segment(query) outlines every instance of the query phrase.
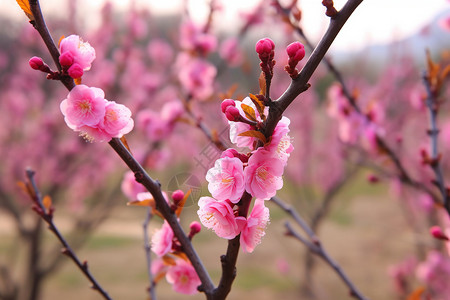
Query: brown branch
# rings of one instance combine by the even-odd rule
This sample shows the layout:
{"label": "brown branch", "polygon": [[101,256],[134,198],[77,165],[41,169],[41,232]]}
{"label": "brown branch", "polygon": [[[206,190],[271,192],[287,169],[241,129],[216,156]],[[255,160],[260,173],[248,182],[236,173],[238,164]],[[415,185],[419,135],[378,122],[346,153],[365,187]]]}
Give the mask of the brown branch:
{"label": "brown branch", "polygon": [[148,208],[145,221],[143,222],[142,227],[143,225],[144,247],[147,265],[146,263],[146,266],[148,274],[149,285],[148,290],[150,299],[152,300],[156,300],[155,285],[155,283],[153,279],[153,275],[151,269],[152,260],[151,257],[151,246],[148,233],[148,226],[153,215],[152,214],[151,208]]}
{"label": "brown branch", "polygon": [[193,247],[189,239],[184,232],[176,216],[167,203],[161,191],[160,183],[152,179],[144,169],[131,154],[118,138],[114,138],[108,143],[134,173],[137,181],[146,187],[147,190],[151,193],[155,200],[157,209],[158,209],[167,221],[181,245],[184,253],[188,256],[202,283],[200,289],[208,295],[210,293],[214,290],[214,285],[197,253]]}
{"label": "brown branch", "polygon": [[445,185],[444,178],[440,161],[440,155],[438,152],[438,139],[439,129],[437,125],[437,119],[439,104],[435,94],[432,90],[429,74],[424,73],[422,77],[423,83],[425,86],[427,93],[427,98],[425,102],[428,110],[429,116],[430,129],[428,131],[430,138],[431,158],[429,164],[433,171],[435,175],[435,183],[441,193],[443,205],[449,215],[450,215],[450,208],[449,193]]}
{"label": "brown branch", "polygon": [[43,204],[41,194],[38,188],[34,178],[35,172],[29,169],[26,171],[26,175],[33,193],[29,195],[31,197],[36,206],[36,210],[41,219],[48,224],[48,228],[58,239],[63,247],[62,253],[69,257],[77,266],[92,284],[92,289],[96,290],[102,295],[104,299],[111,299],[106,291],[101,287],[93,276],[89,271],[87,261],[81,262],[75,253],[60,232],[56,226],[53,221],[53,215],[52,208],[47,209]]}
{"label": "brown branch", "polygon": [[[113,138],[109,143],[110,145],[135,174],[137,181],[144,185],[154,198],[158,209],[163,215],[171,227],[175,235],[181,243],[183,250],[189,258],[199,277],[202,282],[201,290],[208,294],[214,290],[214,285],[210,277],[193,247],[190,241],[184,232],[179,223],[176,216],[172,211],[163,197],[159,182],[153,180],[125,147],[119,139]],[[35,0],[30,0],[30,4],[32,12],[36,20],[33,25],[37,30],[43,39],[57,66],[59,66],[59,52],[55,45],[53,40],[50,35],[47,28],[40,8],[39,1]],[[65,83],[64,78],[61,81],[69,91],[75,86],[72,78]]]}
{"label": "brown branch", "polygon": [[322,245],[319,239],[313,231],[293,208],[280,200],[280,199],[274,196],[271,200],[286,212],[292,216],[295,221],[302,229],[307,235],[309,239],[308,240],[296,231],[288,221],[285,225],[288,231],[288,235],[294,237],[305,245],[310,251],[318,256],[324,260],[327,264],[333,268],[336,273],[347,286],[350,291],[350,295],[360,300],[367,300],[356,287],[343,270],[329,255]]}
{"label": "brown branch", "polygon": [[349,17],[357,7],[363,0],[348,0],[344,6],[335,16],[330,19],[329,27],[316,48],[315,48],[307,62],[301,71],[298,77],[292,80],[290,85],[286,91],[275,101],[273,101],[269,111],[269,115],[267,119],[264,133],[267,138],[271,136],[278,122],[281,118],[283,113],[287,108],[295,99],[301,93],[309,88],[308,82],[314,72],[324,57],[329,48]]}

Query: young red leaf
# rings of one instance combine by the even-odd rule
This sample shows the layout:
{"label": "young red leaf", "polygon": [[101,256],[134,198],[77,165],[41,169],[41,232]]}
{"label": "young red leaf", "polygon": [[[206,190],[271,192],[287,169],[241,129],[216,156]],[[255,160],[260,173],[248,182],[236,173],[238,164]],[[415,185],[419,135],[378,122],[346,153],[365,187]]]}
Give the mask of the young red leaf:
{"label": "young red leaf", "polygon": [[52,200],[50,196],[48,195],[47,195],[43,198],[42,203],[45,208],[47,212],[49,212],[51,207],[52,207]]}
{"label": "young red leaf", "polygon": [[262,71],[259,78],[260,94],[264,95],[266,91],[266,80],[263,72]]}
{"label": "young red leaf", "polygon": [[249,96],[252,101],[255,105],[258,111],[260,116],[261,116],[264,121],[265,119],[264,111],[265,107],[264,104],[254,95],[253,94],[249,94]]}
{"label": "young red leaf", "polygon": [[183,209],[187,199],[190,195],[192,190],[190,189],[189,189],[184,196],[184,197],[179,203],[177,208],[175,212],[175,214],[179,217]]}
{"label": "young red leaf", "polygon": [[35,194],[32,188],[29,184],[22,181],[19,181],[15,184],[17,184],[17,186],[29,196],[33,199],[35,198]]}
{"label": "young red leaf", "polygon": [[30,21],[34,21],[35,19],[31,11],[30,5],[28,0],[16,0],[16,1],[21,8],[29,19]]}
{"label": "young red leaf", "polygon": [[239,134],[239,136],[243,136],[254,137],[260,140],[265,144],[266,144],[266,139],[264,135],[259,131],[255,130],[248,130],[250,131],[246,131]]}
{"label": "young red leaf", "polygon": [[120,140],[130,153],[132,154],[131,150],[125,137],[126,136],[122,136],[120,139]]}
{"label": "young red leaf", "polygon": [[423,298],[421,297],[425,290],[425,288],[423,287],[419,287],[408,296],[407,300],[420,300]]}
{"label": "young red leaf", "polygon": [[242,103],[241,106],[247,118],[252,121],[257,122],[255,110],[252,107]]}

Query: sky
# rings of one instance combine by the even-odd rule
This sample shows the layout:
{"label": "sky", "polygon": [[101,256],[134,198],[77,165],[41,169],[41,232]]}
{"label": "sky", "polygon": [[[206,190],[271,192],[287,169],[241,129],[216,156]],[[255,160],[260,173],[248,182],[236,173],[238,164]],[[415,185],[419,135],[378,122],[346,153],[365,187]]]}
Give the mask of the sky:
{"label": "sky", "polygon": [[[364,0],[347,22],[334,43],[331,50],[360,49],[367,45],[387,43],[394,39],[399,39],[418,31],[426,25],[428,21],[438,14],[444,11],[450,11],[450,0]],[[326,28],[329,20],[324,16],[324,8],[319,0],[298,0],[303,10],[302,23],[304,30],[317,41]],[[256,5],[260,0],[223,0],[226,15],[223,22],[226,26],[235,23],[240,11],[247,11]],[[179,11],[182,0],[135,0],[138,5],[149,6],[154,13],[169,13]],[[0,0],[0,17],[5,16],[19,19],[24,17],[17,5],[15,0]],[[202,20],[207,12],[207,0],[190,0],[190,11],[198,20]],[[102,6],[103,0],[77,0],[78,4],[89,12],[97,10]],[[41,0],[41,4],[44,10],[53,10],[61,0]],[[116,6],[126,8],[132,0],[114,0]],[[334,0],[335,7],[339,9],[345,4],[346,0]]]}

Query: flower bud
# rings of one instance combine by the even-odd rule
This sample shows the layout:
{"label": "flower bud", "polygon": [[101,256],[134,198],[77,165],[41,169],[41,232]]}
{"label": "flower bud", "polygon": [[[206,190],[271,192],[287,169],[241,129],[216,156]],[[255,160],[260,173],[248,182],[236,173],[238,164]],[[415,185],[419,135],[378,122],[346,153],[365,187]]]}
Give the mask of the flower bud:
{"label": "flower bud", "polygon": [[221,156],[219,157],[222,158],[227,157],[234,158],[232,157],[237,157],[239,154],[237,150],[232,148],[229,148],[222,152]]}
{"label": "flower bud", "polygon": [[84,72],[80,65],[75,63],[68,69],[68,72],[69,76],[75,79],[82,77],[82,76],[84,73]]}
{"label": "flower bud", "polygon": [[275,46],[274,42],[271,39],[267,38],[263,38],[265,39],[261,39],[256,43],[255,48],[255,50],[261,58],[262,57],[269,57],[274,50]]}
{"label": "flower bud", "polygon": [[59,58],[59,63],[60,61],[61,66],[66,67],[70,67],[74,62],[74,58],[72,53],[70,52],[65,52],[61,54]]}
{"label": "flower bud", "polygon": [[175,204],[177,205],[183,200],[184,196],[184,192],[180,190],[177,190],[172,193],[172,198]]}
{"label": "flower bud", "polygon": [[445,240],[449,240],[449,238],[443,233],[441,228],[438,226],[432,226],[429,230],[431,235],[435,238],[438,239]]}
{"label": "flower bud", "polygon": [[229,106],[235,106],[235,101],[231,99],[225,99],[221,104],[221,109],[224,114],[226,109]]}
{"label": "flower bud", "polygon": [[35,56],[29,60],[29,64],[31,68],[35,70],[39,70],[44,66],[44,62],[43,62],[42,58]]}
{"label": "flower bud", "polygon": [[231,121],[236,121],[240,118],[240,114],[238,109],[236,107],[232,106],[228,106],[225,111],[225,115],[228,120]]}
{"label": "flower bud", "polygon": [[199,222],[195,221],[193,221],[190,225],[190,229],[189,236],[188,234],[189,239],[192,239],[193,236],[201,231],[201,224]]}
{"label": "flower bud", "polygon": [[293,42],[287,46],[286,51],[289,57],[289,60],[291,60],[295,61],[295,65],[296,64],[305,57],[305,50],[303,44],[302,44],[299,42]]}

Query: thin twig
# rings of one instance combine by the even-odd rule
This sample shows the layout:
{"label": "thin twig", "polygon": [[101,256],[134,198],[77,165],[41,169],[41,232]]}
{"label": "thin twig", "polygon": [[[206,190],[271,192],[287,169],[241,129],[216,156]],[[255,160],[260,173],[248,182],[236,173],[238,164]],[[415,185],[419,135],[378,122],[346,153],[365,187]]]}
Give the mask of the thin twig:
{"label": "thin twig", "polygon": [[[161,190],[160,183],[152,179],[139,163],[126,148],[119,139],[113,138],[109,143],[110,145],[128,166],[135,174],[137,181],[144,185],[153,196],[156,202],[156,205],[170,225],[175,235],[180,242],[186,255],[188,256],[202,283],[201,289],[207,294],[214,290],[214,285],[209,275],[195,250],[180,225],[175,214],[173,213],[165,200]],[[30,0],[30,5],[34,16],[36,20],[34,26],[40,34],[53,58],[56,65],[59,66],[59,52],[52,39],[45,24],[45,23],[38,0]],[[75,86],[71,78],[69,83],[61,81],[69,91]]]}
{"label": "thin twig", "polygon": [[39,215],[48,225],[49,230],[57,237],[63,247],[62,253],[69,257],[77,266],[92,284],[91,288],[97,291],[102,295],[104,299],[112,299],[108,294],[99,284],[94,277],[89,271],[87,261],[81,262],[77,256],[56,226],[53,221],[53,215],[52,208],[47,209],[43,204],[41,194],[34,179],[35,171],[28,169],[26,171],[26,175],[33,192],[33,194],[29,193],[33,201],[37,206],[37,211]]}
{"label": "thin twig", "polygon": [[296,97],[309,88],[308,82],[314,72],[324,57],[326,53],[345,23],[353,12],[363,0],[348,0],[344,6],[335,16],[330,19],[329,27],[317,46],[312,53],[307,62],[297,77],[291,81],[290,85],[287,89],[277,100],[272,102],[272,105],[269,110],[269,115],[267,119],[264,133],[267,138],[271,136],[275,128],[283,113]]}
{"label": "thin twig", "polygon": [[297,239],[305,245],[311,252],[315,254],[321,258],[329,265],[334,269],[336,273],[347,286],[350,291],[350,295],[360,300],[367,300],[356,287],[343,270],[330,256],[324,248],[321,243],[319,239],[313,231],[293,208],[280,200],[279,198],[274,197],[270,200],[275,203],[286,212],[291,215],[296,222],[308,236],[310,240],[308,240],[296,231],[294,229],[288,221],[285,225],[288,231],[288,235],[293,237]]}
{"label": "thin twig", "polygon": [[432,91],[429,75],[425,71],[422,78],[427,94],[427,98],[425,102],[428,110],[429,116],[429,121],[430,129],[428,130],[428,134],[430,138],[430,142],[431,158],[430,165],[434,173],[436,178],[435,183],[439,190],[442,196],[443,205],[447,211],[450,216],[450,210],[449,195],[446,188],[442,171],[440,160],[440,155],[438,149],[438,139],[439,129],[437,125],[437,117],[439,104],[437,99],[435,95]]}
{"label": "thin twig", "polygon": [[147,211],[146,218],[142,225],[143,226],[144,244],[144,248],[146,257],[148,277],[149,281],[149,289],[148,287],[149,295],[151,300],[156,300],[155,285],[152,272],[151,269],[152,262],[151,255],[151,247],[148,232],[148,226],[151,220],[153,215],[152,213],[152,209],[149,207]]}

